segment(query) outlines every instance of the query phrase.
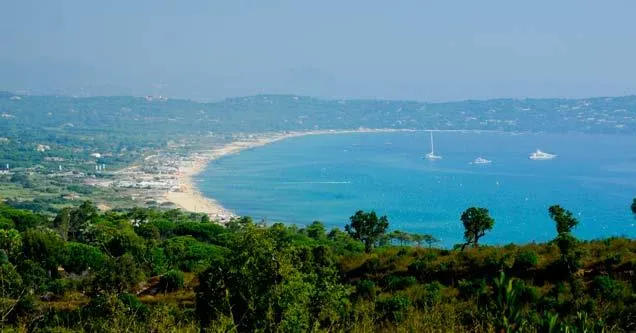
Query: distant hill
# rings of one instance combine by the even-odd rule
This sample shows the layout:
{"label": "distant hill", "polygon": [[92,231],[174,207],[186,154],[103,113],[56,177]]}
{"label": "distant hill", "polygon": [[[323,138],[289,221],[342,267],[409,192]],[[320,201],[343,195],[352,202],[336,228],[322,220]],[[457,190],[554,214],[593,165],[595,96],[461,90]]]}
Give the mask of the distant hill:
{"label": "distant hill", "polygon": [[18,96],[8,93],[0,93],[0,129],[22,127],[64,131],[70,133],[99,132],[128,133],[143,133],[147,136],[182,133],[198,133],[215,132],[220,133],[323,129],[338,129],[363,127],[380,128],[447,129],[467,129],[544,132],[570,132],[636,134],[636,96],[580,99],[502,99],[440,103],[428,103],[408,101],[359,100],[323,100],[309,97],[285,95],[262,95],[230,99],[213,103],[202,103],[185,100],[130,97],[102,97],[76,98],[60,96]]}

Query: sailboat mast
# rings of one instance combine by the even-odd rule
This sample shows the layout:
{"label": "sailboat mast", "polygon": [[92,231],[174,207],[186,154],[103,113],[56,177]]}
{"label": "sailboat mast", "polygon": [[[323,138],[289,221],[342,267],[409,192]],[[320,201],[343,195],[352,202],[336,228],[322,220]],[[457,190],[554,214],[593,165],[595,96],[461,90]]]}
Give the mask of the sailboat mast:
{"label": "sailboat mast", "polygon": [[432,131],[430,131],[430,135],[431,147],[431,153],[434,153],[434,145]]}

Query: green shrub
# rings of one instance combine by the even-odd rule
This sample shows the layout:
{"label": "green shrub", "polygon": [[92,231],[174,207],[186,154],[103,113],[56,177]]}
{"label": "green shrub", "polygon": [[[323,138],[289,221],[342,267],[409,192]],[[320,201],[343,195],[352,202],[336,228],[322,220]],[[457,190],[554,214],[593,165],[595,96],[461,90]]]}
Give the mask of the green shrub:
{"label": "green shrub", "polygon": [[411,304],[409,298],[403,295],[396,295],[380,299],[377,301],[376,308],[378,311],[382,320],[388,320],[394,323],[400,323],[406,318],[408,310]]}
{"label": "green shrub", "polygon": [[58,296],[64,296],[64,294],[68,291],[73,289],[74,285],[72,281],[65,279],[57,279],[48,283],[46,290]]}
{"label": "green shrub", "polygon": [[62,265],[67,272],[72,273],[80,274],[88,269],[98,270],[102,268],[105,263],[105,256],[99,249],[92,246],[81,243],[69,242],[66,245],[66,255],[63,261]]}
{"label": "green shrub", "polygon": [[133,315],[144,317],[149,313],[148,307],[143,303],[135,296],[131,294],[127,293],[119,294],[118,298],[121,302],[124,308],[123,309],[125,312],[135,314]]}
{"label": "green shrub", "polygon": [[160,278],[160,282],[159,283],[161,290],[168,292],[176,291],[183,288],[184,284],[184,272],[177,270],[170,270]]}
{"label": "green shrub", "polygon": [[513,269],[516,271],[514,272],[522,273],[536,266],[538,262],[538,257],[535,251],[531,250],[520,250],[515,257]]}
{"label": "green shrub", "polygon": [[488,287],[485,279],[476,279],[474,280],[459,280],[458,286],[460,293],[464,298],[480,297],[488,293]]}
{"label": "green shrub", "polygon": [[435,304],[439,303],[442,297],[442,293],[444,286],[440,283],[436,281],[428,284],[415,286],[414,295],[414,305],[421,309],[433,306]]}
{"label": "green shrub", "polygon": [[18,273],[16,269],[12,264],[8,262],[0,265],[0,295],[4,297],[15,297],[19,295],[23,284],[22,278]]}
{"label": "green shrub", "polygon": [[367,259],[363,264],[361,268],[362,268],[363,272],[368,273],[376,273],[378,272],[380,268],[380,264],[381,264],[379,259],[375,257],[374,257]]}
{"label": "green shrub", "polygon": [[356,294],[357,296],[362,298],[371,299],[375,298],[376,294],[376,286],[374,282],[369,280],[361,280],[356,283]]}
{"label": "green shrub", "polygon": [[597,276],[593,282],[593,289],[592,287],[593,294],[602,299],[608,301],[614,301],[620,299],[622,295],[624,290],[624,286],[619,282],[607,276]]}
{"label": "green shrub", "polygon": [[416,284],[417,284],[417,279],[415,277],[411,276],[404,276],[406,277],[398,276],[391,275],[387,277],[387,287],[388,289],[393,291],[405,289]]}

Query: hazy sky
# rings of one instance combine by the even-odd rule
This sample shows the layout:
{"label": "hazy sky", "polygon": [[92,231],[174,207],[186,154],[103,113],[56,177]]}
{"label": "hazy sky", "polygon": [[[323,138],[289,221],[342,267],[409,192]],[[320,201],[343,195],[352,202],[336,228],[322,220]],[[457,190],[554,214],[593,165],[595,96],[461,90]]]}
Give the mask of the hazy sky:
{"label": "hazy sky", "polygon": [[261,93],[285,93],[340,98],[376,98],[425,100],[430,101],[501,97],[577,97],[636,94],[636,1],[538,0],[527,1],[453,0],[425,1],[322,0],[318,1],[288,0],[219,1],[201,0],[168,1],[152,0],[54,0],[0,0],[0,90],[74,94],[153,94],[210,100]]}

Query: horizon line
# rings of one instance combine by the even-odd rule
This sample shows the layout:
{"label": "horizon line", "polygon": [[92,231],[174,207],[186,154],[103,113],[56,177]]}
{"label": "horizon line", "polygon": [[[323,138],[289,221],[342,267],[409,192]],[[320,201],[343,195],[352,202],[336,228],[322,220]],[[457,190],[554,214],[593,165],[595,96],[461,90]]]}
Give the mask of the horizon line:
{"label": "horizon line", "polygon": [[269,94],[265,93],[246,95],[229,96],[216,100],[208,100],[160,95],[134,95],[136,94],[126,95],[119,94],[107,95],[99,94],[86,96],[82,96],[70,94],[44,93],[31,93],[27,91],[20,91],[0,90],[0,95],[7,94],[20,97],[28,96],[33,97],[53,97],[77,99],[106,98],[137,98],[141,99],[146,98],[165,98],[165,100],[171,100],[192,102],[202,104],[213,104],[231,100],[258,97],[292,97],[311,99],[325,101],[367,101],[390,102],[406,102],[428,104],[446,104],[468,102],[482,102],[504,100],[568,100],[572,101],[579,100],[590,100],[599,99],[636,97],[636,94],[612,95],[602,95],[583,97],[497,97],[471,98],[437,101],[430,101],[414,99],[367,98],[345,98],[325,97],[288,93],[273,93]]}

